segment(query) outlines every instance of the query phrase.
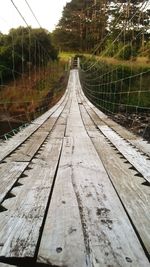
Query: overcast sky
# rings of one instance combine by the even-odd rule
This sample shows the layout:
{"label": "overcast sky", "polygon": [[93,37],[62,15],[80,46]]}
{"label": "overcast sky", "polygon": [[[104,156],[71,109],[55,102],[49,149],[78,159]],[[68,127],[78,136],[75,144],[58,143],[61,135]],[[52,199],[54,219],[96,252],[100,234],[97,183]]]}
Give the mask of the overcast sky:
{"label": "overcast sky", "polygon": [[[72,0],[27,0],[27,1],[31,7],[36,16],[39,21],[40,25],[50,31],[54,30],[54,29],[58,22],[61,17],[62,11],[67,2],[69,2]],[[15,28],[21,25],[26,26],[22,19],[17,12],[12,3],[11,0],[0,0],[0,32],[4,33],[8,33],[8,32],[10,28]],[[13,0],[13,1],[20,11],[29,25],[33,27],[37,27],[38,28],[39,26],[36,21],[28,7],[25,1],[26,0]]]}

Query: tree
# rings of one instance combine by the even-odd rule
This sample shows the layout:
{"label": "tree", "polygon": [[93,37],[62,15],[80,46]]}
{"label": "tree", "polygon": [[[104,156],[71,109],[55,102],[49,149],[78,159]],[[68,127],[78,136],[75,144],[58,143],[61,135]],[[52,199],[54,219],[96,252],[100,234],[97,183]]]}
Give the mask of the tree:
{"label": "tree", "polygon": [[[111,54],[111,56],[118,55],[122,58],[124,53],[126,54],[124,58],[128,59],[135,56],[141,48],[145,46],[146,42],[149,40],[150,34],[148,30],[149,24],[149,20],[150,10],[146,9],[144,5],[142,0],[122,0],[116,3],[116,1],[112,1],[112,5],[109,11],[109,16],[111,16],[110,22],[108,26],[109,34],[110,38],[108,39],[114,41],[117,37],[117,40],[108,52],[108,55]],[[106,45],[107,48],[107,42]]]}
{"label": "tree", "polygon": [[103,38],[106,32],[107,21],[108,17],[106,13],[106,8],[107,0],[73,0],[69,3],[67,3],[64,9],[62,18],[60,20],[58,25],[56,29],[53,33],[53,37],[56,45],[63,50],[69,50],[82,51],[91,52],[95,46],[95,44]]}
{"label": "tree", "polygon": [[35,66],[37,67],[41,65],[43,66],[47,64],[49,60],[53,60],[57,59],[58,51],[54,47],[51,40],[51,36],[49,32],[43,29],[34,29],[27,27],[18,27],[20,28],[10,30],[8,35],[1,35],[0,42],[0,61],[1,63],[0,70],[3,75],[3,78],[12,77],[12,71],[13,75],[17,75],[17,71],[20,73],[26,71],[29,67],[31,68]]}
{"label": "tree", "polygon": [[[150,12],[143,3],[143,0],[118,0],[120,1],[112,0],[73,0],[69,3],[67,3],[63,11],[63,14],[56,29],[53,33],[53,39],[55,44],[60,50],[64,50],[66,51],[71,50],[90,53],[95,51],[95,54],[99,54],[105,50],[108,50],[107,55],[113,56],[118,55],[122,57],[125,49],[126,55],[126,59],[136,55],[141,48],[144,47],[149,38],[150,34],[148,30]],[[109,45],[111,49],[108,49]]]}

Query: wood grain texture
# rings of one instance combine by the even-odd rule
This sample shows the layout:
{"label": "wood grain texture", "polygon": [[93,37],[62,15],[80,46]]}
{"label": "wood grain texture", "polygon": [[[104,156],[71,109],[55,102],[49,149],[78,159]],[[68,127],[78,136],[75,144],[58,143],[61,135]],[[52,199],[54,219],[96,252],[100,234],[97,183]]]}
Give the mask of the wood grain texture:
{"label": "wood grain texture", "polygon": [[[147,159],[145,155],[144,155],[134,147],[131,146],[132,143],[128,141],[129,137],[125,140],[120,135],[123,130],[123,127],[119,132],[119,134],[112,129],[111,130],[112,125],[118,125],[107,117],[104,116],[103,119],[105,119],[105,124],[100,122],[102,121],[100,119],[98,123],[98,118],[93,115],[93,110],[97,109],[93,106],[92,109],[88,107],[86,102],[84,99],[84,104],[89,114],[93,120],[94,122],[100,130],[112,143],[125,158],[136,168],[138,172],[142,174],[146,181],[150,182],[150,163],[149,159]],[[96,114],[102,116],[100,111],[96,111]],[[143,142],[140,146],[141,150],[142,149],[144,141]],[[147,153],[147,151],[143,149],[144,153],[148,154]],[[131,134],[133,133],[129,133],[126,129],[126,133],[133,135]],[[81,88],[79,88],[79,92],[81,92]],[[138,142],[136,139],[136,144],[138,144]],[[117,127],[120,128],[119,124]],[[80,96],[83,97],[83,96],[84,95]],[[108,122],[109,126],[107,124]]]}
{"label": "wood grain texture", "polygon": [[[70,100],[68,100],[67,105],[65,101],[65,109],[63,104],[57,113],[56,122],[51,133],[41,147],[39,152],[29,165],[29,169],[24,172],[26,177],[19,179],[19,182],[22,186],[12,188],[11,193],[15,195],[16,197],[12,199],[8,199],[3,202],[3,206],[8,210],[0,214],[0,238],[1,242],[0,251],[0,257],[11,258],[33,258],[35,253],[40,234],[41,228],[50,196],[52,187],[54,180],[61,151],[62,143],[63,138],[66,126],[65,124],[69,110]],[[60,138],[59,135],[58,126],[62,125]]]}
{"label": "wood grain texture", "polygon": [[[126,132],[99,110],[99,113],[82,93],[77,70],[72,70],[70,76],[66,93],[62,99],[49,111],[34,121],[31,126],[14,138],[14,145],[11,140],[6,143],[11,145],[0,153],[0,159],[6,156],[6,162],[0,165],[0,175],[3,186],[0,190],[2,205],[6,210],[0,213],[0,260],[11,258],[21,265],[26,260],[33,262],[37,254],[37,267],[45,265],[63,267],[138,267],[148,267],[149,263],[143,248],[149,253],[150,249],[149,220],[149,188],[141,184],[149,177],[149,163],[145,156],[131,146],[122,137],[126,135],[126,138],[138,142],[142,142]],[[131,164],[142,169],[145,178],[134,176],[138,173],[130,168]],[[12,194],[6,197],[8,191]],[[16,197],[10,198],[13,194]]]}
{"label": "wood grain texture", "polygon": [[11,265],[4,263],[0,263],[0,267],[18,267],[14,265]]}
{"label": "wood grain texture", "polygon": [[[45,233],[41,245],[39,255],[39,260],[45,262],[60,266],[72,266],[74,259],[70,259],[70,254],[66,257],[69,246],[68,237],[64,236],[68,228],[68,223],[62,230],[62,226],[66,221],[70,221],[70,215],[64,211],[64,217],[61,210],[57,213],[56,205],[63,205],[59,203],[64,196],[64,190],[61,194],[60,188],[65,188],[67,179],[72,178],[72,183],[76,197],[78,202],[86,252],[86,262],[87,266],[129,266],[150,266],[147,259],[129,220],[119,199],[92,143],[85,130],[78,107],[75,90],[78,88],[77,77],[77,72],[73,71],[74,90],[72,103],[68,119],[64,144],[60,161],[64,163],[65,172],[61,175],[56,177],[56,186],[58,180],[58,193],[54,194],[52,199],[53,207],[50,205],[48,216],[49,219],[46,224]],[[57,256],[56,247],[59,243],[61,248],[60,255]],[[67,203],[71,200],[66,191]],[[72,243],[70,246],[72,251]],[[55,215],[57,219],[55,222]]]}
{"label": "wood grain texture", "polygon": [[13,152],[10,156],[5,159],[5,161],[10,162],[15,162],[13,161],[20,162],[30,162],[33,157],[41,146],[44,141],[48,135],[50,133],[46,132],[42,132],[42,135],[38,129],[38,132],[34,133],[27,141]]}
{"label": "wood grain texture", "polygon": [[135,175],[137,174],[134,170],[128,169],[132,166],[128,163],[125,163],[125,159],[114,150],[114,147],[111,146],[103,134],[100,133],[97,128],[93,129],[94,122],[93,122],[83,106],[80,107],[82,117],[87,131],[90,137],[91,135],[91,126],[95,133],[94,135],[92,131],[92,141],[101,159],[118,194],[133,224],[141,239],[148,254],[150,254],[150,219],[149,215],[150,205],[150,194],[149,187],[142,185],[144,179]]}
{"label": "wood grain texture", "polygon": [[97,151],[100,156],[107,171],[116,190],[130,217],[132,222],[138,233],[148,253],[150,254],[150,219],[149,215],[150,207],[150,194],[149,187],[143,186],[144,179],[135,175],[135,172],[129,169],[130,165],[129,164],[125,164],[123,159],[119,157],[118,153],[115,153],[113,148],[109,145],[103,136],[98,137],[100,138],[93,138],[92,140]]}
{"label": "wood grain texture", "polygon": [[[12,199],[8,199],[3,202],[3,206],[8,210],[0,214],[0,238],[1,242],[0,251],[0,257],[13,257],[18,258],[29,257],[33,258],[34,256],[44,215],[47,204],[57,165],[61,148],[61,140],[57,139],[51,139],[45,147],[43,151],[43,156],[41,153],[41,158],[31,165],[32,169],[25,173],[28,177],[19,179],[19,182],[24,185],[14,188],[11,193],[17,196]],[[45,154],[49,154],[51,158],[51,165],[44,160]]]}
{"label": "wood grain texture", "polygon": [[[52,130],[56,122],[63,111],[66,105],[68,100],[68,95],[61,105],[51,116],[47,121],[43,123],[41,127],[30,137],[28,139],[24,144],[14,151],[14,153],[9,157],[10,158],[5,160],[9,161],[31,161],[31,160],[39,149],[45,140]],[[61,137],[63,136],[63,132],[61,132],[61,136],[59,135]]]}
{"label": "wood grain texture", "polygon": [[82,138],[77,139],[74,139],[74,143],[72,145],[73,153],[72,157],[73,173],[72,175],[73,183],[80,206],[80,211],[84,228],[84,234],[86,242],[86,247],[88,254],[91,266],[108,266],[111,261],[112,266],[127,266],[129,259],[131,266],[141,266],[142,264],[149,265],[146,259],[144,252],[128,219],[112,185],[107,175],[103,166],[99,161],[99,159],[96,155],[95,151],[89,141]]}
{"label": "wood grain texture", "polygon": [[49,264],[56,266],[70,266],[74,267],[79,266],[87,266],[86,261],[85,247],[80,216],[79,212],[79,208],[75,192],[73,187],[72,180],[72,164],[71,160],[70,155],[72,148],[71,144],[65,139],[61,158],[58,171],[55,185],[50,206],[46,220],[43,233],[39,251],[38,256],[38,262],[42,263]]}
{"label": "wood grain texture", "polygon": [[27,166],[29,164],[26,162],[12,162],[10,163],[6,163],[0,164],[0,203],[2,202],[8,193],[19,178]]}
{"label": "wood grain texture", "polygon": [[146,181],[147,180],[150,184],[150,161],[138,151],[135,150],[127,141],[123,139],[115,132],[110,128],[107,126],[98,126],[98,127],[102,133],[106,136],[124,157],[136,168],[138,172],[142,174]]}
{"label": "wood grain texture", "polygon": [[[95,122],[100,125],[107,125],[115,131],[123,138],[127,140],[133,145],[139,149],[139,151],[140,151],[150,156],[150,144],[142,138],[141,137],[136,135],[125,128],[114,121],[97,108],[89,101],[82,90],[81,86],[79,83],[78,89],[80,96],[81,100],[86,107],[86,109],[93,113],[92,116]],[[99,123],[97,123],[97,122],[94,117],[96,116],[97,115],[99,119]]]}

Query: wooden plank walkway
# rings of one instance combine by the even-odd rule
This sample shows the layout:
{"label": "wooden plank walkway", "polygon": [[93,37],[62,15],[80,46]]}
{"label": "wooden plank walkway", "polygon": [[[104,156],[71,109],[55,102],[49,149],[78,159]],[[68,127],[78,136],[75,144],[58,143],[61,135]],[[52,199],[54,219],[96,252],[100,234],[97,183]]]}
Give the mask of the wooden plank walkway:
{"label": "wooden plank walkway", "polygon": [[150,155],[149,144],[129,132],[110,119],[90,103],[84,95],[79,81],[78,70],[72,70],[70,76],[66,92],[62,99],[52,108],[21,132],[11,139],[0,145],[0,177],[1,181],[0,194],[0,267],[17,266],[94,267],[115,267],[120,266],[145,267],[150,266],[150,218],[149,214],[150,208]]}

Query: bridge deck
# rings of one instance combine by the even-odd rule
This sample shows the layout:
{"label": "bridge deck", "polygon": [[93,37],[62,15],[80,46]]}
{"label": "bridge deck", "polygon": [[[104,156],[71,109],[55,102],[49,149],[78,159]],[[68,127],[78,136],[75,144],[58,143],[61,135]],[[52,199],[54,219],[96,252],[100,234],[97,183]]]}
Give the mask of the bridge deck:
{"label": "bridge deck", "polygon": [[132,134],[111,120],[88,101],[82,92],[77,70],[72,70],[70,76],[66,92],[62,99],[51,109],[14,137],[0,146],[0,183],[0,267],[15,266],[45,266],[78,267],[92,266],[97,267],[107,266],[112,267],[123,266],[144,267],[149,266],[150,242],[150,193],[149,189],[150,181],[150,145],[146,142]]}

